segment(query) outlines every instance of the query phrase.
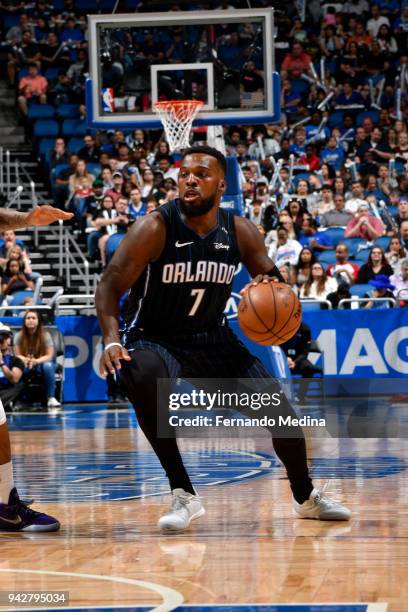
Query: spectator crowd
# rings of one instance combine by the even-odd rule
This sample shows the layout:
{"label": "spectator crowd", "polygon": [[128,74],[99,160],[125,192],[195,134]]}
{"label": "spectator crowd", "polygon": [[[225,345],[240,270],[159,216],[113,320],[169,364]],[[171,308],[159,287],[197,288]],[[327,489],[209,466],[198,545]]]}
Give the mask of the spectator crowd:
{"label": "spectator crowd", "polygon": [[[353,287],[364,285],[367,298],[393,298],[365,301],[366,308],[408,304],[408,95],[408,2],[404,0],[307,1],[305,19],[301,19],[295,8],[264,0],[252,4],[275,7],[275,64],[280,73],[282,120],[276,125],[224,126],[227,154],[237,158],[240,168],[246,216],[259,228],[269,253],[302,298],[329,300],[335,308],[341,298],[353,294]],[[75,213],[76,231],[86,239],[88,258],[105,266],[121,237],[137,218],[176,198],[179,156],[171,154],[161,130],[88,130],[84,117],[84,91],[88,70],[87,21],[78,1],[66,0],[58,8],[41,0],[29,5],[3,0],[3,38],[7,45],[7,77],[15,89],[20,117],[26,121],[32,107],[52,105],[64,128],[53,137],[40,137],[29,123],[26,127],[40,156],[56,204]],[[230,58],[249,90],[262,86],[256,62],[248,59],[255,35],[230,24],[222,31],[226,47],[224,61]],[[174,62],[181,32],[175,30],[173,47],[162,48],[151,31],[146,31],[137,51],[145,64]],[[8,296],[16,285],[33,283],[22,251],[19,262],[9,260],[3,276],[3,294]],[[191,8],[245,8],[239,0],[217,6],[209,2],[191,3]],[[65,121],[72,115],[84,128],[71,134]],[[134,10],[147,10],[144,2],[134,2]],[[184,10],[190,6],[174,4],[168,10]]]}

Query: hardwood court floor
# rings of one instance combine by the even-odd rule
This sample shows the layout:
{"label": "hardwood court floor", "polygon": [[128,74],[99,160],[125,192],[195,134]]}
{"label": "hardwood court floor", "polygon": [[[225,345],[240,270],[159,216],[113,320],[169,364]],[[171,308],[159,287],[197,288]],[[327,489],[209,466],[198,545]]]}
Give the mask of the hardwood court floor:
{"label": "hardwood court floor", "polygon": [[[63,525],[58,534],[22,534],[0,533],[0,590],[69,590],[71,608],[145,606],[167,611],[181,604],[264,604],[270,610],[272,604],[364,603],[388,603],[389,612],[408,612],[408,520],[407,443],[402,440],[309,440],[309,451],[315,480],[322,483],[331,476],[333,495],[349,504],[354,514],[351,523],[323,523],[296,519],[292,514],[288,484],[267,439],[185,440],[182,445],[186,462],[205,503],[207,514],[180,535],[163,535],[156,530],[156,522],[168,502],[166,481],[159,465],[129,411],[68,407],[61,416],[32,414],[9,417],[19,492],[23,498],[36,497],[36,506],[58,517]],[[364,610],[368,608],[313,608],[313,610]],[[382,606],[367,609],[387,610]]]}

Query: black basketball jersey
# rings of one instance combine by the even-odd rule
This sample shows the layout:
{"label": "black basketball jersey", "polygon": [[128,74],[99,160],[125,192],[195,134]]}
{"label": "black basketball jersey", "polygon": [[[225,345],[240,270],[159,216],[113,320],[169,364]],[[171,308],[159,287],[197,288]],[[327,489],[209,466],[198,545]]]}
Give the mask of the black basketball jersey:
{"label": "black basketball jersey", "polygon": [[158,260],[150,264],[131,289],[121,316],[125,324],[123,338],[124,343],[131,341],[142,333],[156,337],[172,337],[212,330],[224,322],[224,310],[231,292],[234,275],[240,260],[240,255],[237,243],[233,215],[221,209],[218,212],[218,224],[210,233],[202,237],[184,223],[179,210],[177,200],[158,208],[166,224],[167,229],[165,246]]}

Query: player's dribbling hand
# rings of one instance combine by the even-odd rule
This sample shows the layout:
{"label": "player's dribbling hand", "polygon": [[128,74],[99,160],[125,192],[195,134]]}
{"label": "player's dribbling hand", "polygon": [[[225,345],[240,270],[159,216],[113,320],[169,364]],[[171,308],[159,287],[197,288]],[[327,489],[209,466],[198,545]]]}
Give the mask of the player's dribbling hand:
{"label": "player's dribbling hand", "polygon": [[258,275],[248,283],[240,290],[240,294],[242,295],[252,286],[256,286],[260,283],[279,282],[279,279],[276,277],[271,277],[267,275]]}
{"label": "player's dribbling hand", "polygon": [[115,370],[121,370],[121,360],[130,361],[131,357],[125,347],[115,345],[105,350],[104,350],[101,357],[99,366],[100,374],[104,378],[108,376],[108,374],[115,374]]}

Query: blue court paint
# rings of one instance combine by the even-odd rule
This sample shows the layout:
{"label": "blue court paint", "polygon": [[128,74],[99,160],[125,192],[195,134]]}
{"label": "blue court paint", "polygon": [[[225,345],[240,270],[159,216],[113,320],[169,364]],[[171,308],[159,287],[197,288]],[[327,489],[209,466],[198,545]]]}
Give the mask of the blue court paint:
{"label": "blue court paint", "polygon": [[[173,612],[369,612],[368,604],[317,604],[305,605],[301,604],[275,605],[230,605],[213,605],[192,605],[180,606],[174,609]],[[139,606],[123,608],[119,607],[101,608],[69,608],[70,612],[150,612],[153,607]],[[47,608],[47,612],[58,612],[62,609],[54,608]]]}
{"label": "blue court paint", "polygon": [[[33,497],[39,502],[84,502],[98,499],[102,501],[133,499],[148,496],[162,495],[168,492],[168,483],[162,468],[153,451],[141,451],[121,452],[108,451],[104,452],[70,452],[47,455],[41,454],[17,455],[13,458],[20,495],[24,497]],[[276,456],[263,453],[254,453],[243,450],[233,452],[205,450],[183,452],[184,462],[192,479],[198,488],[237,484],[258,478],[284,478],[284,472]],[[311,474],[316,479],[334,478],[339,479],[364,479],[385,477],[403,472],[407,466],[403,459],[395,456],[380,455],[371,457],[360,457],[348,456],[337,458],[325,458],[319,457],[311,459]]]}

